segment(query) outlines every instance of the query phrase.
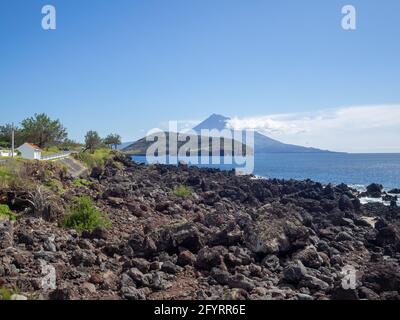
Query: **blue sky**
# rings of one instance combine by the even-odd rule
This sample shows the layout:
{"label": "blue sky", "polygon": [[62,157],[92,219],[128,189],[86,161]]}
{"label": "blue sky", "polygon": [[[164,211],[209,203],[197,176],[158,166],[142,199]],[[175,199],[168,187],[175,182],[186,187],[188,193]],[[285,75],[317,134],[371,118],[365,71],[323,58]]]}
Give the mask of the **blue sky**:
{"label": "blue sky", "polygon": [[[61,119],[69,130],[71,138],[81,139],[87,130],[96,129],[103,135],[112,132],[120,133],[125,140],[134,140],[152,128],[160,126],[168,120],[196,121],[204,119],[214,112],[242,119],[251,118],[264,119],[270,115],[275,119],[281,114],[284,122],[296,115],[301,119],[342,108],[364,106],[384,113],[397,111],[400,104],[400,19],[400,1],[396,0],[325,0],[284,0],[278,1],[256,0],[87,0],[2,0],[0,4],[0,123],[17,122],[36,112],[46,112],[52,117]],[[302,136],[297,132],[286,133],[284,125],[279,134],[267,128],[266,132],[284,141],[350,151],[400,152],[400,145],[394,139],[383,148],[362,139],[366,132],[356,128],[359,137],[344,149],[339,140],[328,143],[318,138],[320,132]],[[341,28],[341,8],[348,3],[357,8],[357,31],[346,31]],[[53,4],[57,10],[57,30],[45,31],[41,28],[41,7],[47,4]],[[380,128],[389,139],[399,127],[400,123],[392,123],[388,130]]]}

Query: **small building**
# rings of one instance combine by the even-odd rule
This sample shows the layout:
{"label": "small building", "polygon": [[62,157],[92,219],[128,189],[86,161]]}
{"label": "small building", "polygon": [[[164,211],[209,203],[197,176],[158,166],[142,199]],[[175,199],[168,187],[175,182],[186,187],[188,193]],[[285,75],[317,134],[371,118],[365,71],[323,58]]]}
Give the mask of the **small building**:
{"label": "small building", "polygon": [[18,148],[17,149],[20,153],[22,158],[34,160],[41,160],[42,156],[42,150],[37,146],[33,144],[29,143],[25,143]]}

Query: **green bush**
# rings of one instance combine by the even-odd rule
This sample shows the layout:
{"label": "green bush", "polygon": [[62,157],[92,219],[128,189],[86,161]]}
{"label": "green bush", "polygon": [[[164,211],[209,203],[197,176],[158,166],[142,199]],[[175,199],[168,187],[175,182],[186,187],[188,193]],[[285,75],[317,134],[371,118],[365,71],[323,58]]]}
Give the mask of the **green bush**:
{"label": "green bush", "polygon": [[4,287],[0,287],[0,301],[7,301],[12,300],[14,294],[20,294],[20,289],[17,287],[12,288],[12,289]]}
{"label": "green bush", "polygon": [[99,149],[92,153],[88,152],[90,151],[82,152],[76,155],[77,160],[79,160],[83,162],[89,169],[91,169],[95,167],[103,167],[106,161],[110,158],[111,158],[111,150],[107,149]]}
{"label": "green bush", "polygon": [[102,211],[98,210],[94,205],[92,200],[88,196],[84,196],[75,199],[73,205],[71,206],[70,213],[64,218],[63,225],[65,228],[74,229],[80,232],[85,231],[92,231],[98,227],[106,227],[106,228],[111,226],[111,222]]}
{"label": "green bush", "polygon": [[11,179],[12,181],[12,174],[8,168],[4,166],[0,166],[0,188],[4,188],[7,187],[10,181]]}
{"label": "green bush", "polygon": [[55,179],[49,179],[45,184],[49,189],[57,193],[62,194],[65,192],[65,188],[64,190],[63,185],[59,180]]}
{"label": "green bush", "polygon": [[10,219],[11,220],[16,220],[16,215],[12,212],[8,206],[9,205],[1,204],[0,205],[0,217],[6,217]]}
{"label": "green bush", "polygon": [[179,187],[175,187],[173,191],[174,195],[178,196],[179,197],[187,197],[191,196],[193,192],[192,189],[186,186],[177,186]]}
{"label": "green bush", "polygon": [[86,179],[76,178],[78,179],[73,180],[72,184],[77,187],[88,187],[92,185],[92,182]]}
{"label": "green bush", "polygon": [[14,293],[10,290],[6,288],[0,288],[0,300],[6,301],[11,300],[11,298],[13,294]]}

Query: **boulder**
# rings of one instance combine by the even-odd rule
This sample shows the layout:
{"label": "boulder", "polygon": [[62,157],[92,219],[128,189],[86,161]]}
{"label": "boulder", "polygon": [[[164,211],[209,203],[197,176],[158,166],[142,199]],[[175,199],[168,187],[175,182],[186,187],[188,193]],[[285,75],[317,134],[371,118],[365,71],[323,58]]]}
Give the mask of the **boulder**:
{"label": "boulder", "polygon": [[163,262],[161,267],[161,271],[171,274],[176,274],[182,271],[182,267],[180,267],[176,265],[170,261],[165,261],[167,262]]}
{"label": "boulder", "polygon": [[122,287],[121,289],[121,293],[123,297],[127,300],[146,300],[146,297],[144,293],[138,289],[134,287]]}
{"label": "boulder", "polygon": [[198,252],[197,257],[195,264],[195,268],[202,270],[210,270],[214,267],[217,267],[224,266],[224,256],[227,252],[227,249],[223,247],[215,247],[211,248],[205,247]]}
{"label": "boulder", "polygon": [[303,264],[302,265],[301,261],[297,261],[297,262],[292,263],[286,267],[283,271],[283,281],[287,283],[293,284],[297,284],[298,283],[307,275],[307,271]]}
{"label": "boulder", "polygon": [[380,184],[373,183],[366,187],[367,191],[367,195],[373,198],[380,198],[382,194],[383,186]]}
{"label": "boulder", "polygon": [[323,261],[323,260],[319,255],[315,247],[310,247],[303,250],[299,251],[291,257],[295,260],[300,260],[303,264],[305,266],[311,268],[317,269],[322,265]]}
{"label": "boulder", "polygon": [[354,211],[354,206],[352,200],[346,195],[342,195],[339,200],[339,206],[340,210],[345,211]]}
{"label": "boulder", "polygon": [[185,250],[179,253],[177,264],[183,267],[187,265],[193,266],[195,264],[196,260],[196,256],[188,250]]}
{"label": "boulder", "polygon": [[[258,216],[255,222],[248,222],[244,229],[244,241],[247,247],[254,253],[267,255],[270,254],[285,253],[306,246],[309,240],[309,234],[308,230],[297,217],[293,214],[281,218],[272,213],[267,212]],[[277,210],[283,210],[280,206]],[[269,210],[273,211],[275,208],[270,208]]]}

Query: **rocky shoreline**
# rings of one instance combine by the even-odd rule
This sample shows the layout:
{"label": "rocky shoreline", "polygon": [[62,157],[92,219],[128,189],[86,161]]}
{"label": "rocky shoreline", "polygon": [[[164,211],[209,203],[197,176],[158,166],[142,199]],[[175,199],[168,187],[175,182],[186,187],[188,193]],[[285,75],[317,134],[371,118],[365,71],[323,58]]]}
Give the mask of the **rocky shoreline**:
{"label": "rocky shoreline", "polygon": [[[137,164],[124,155],[117,154],[102,168],[94,168],[84,183],[78,183],[67,173],[52,163],[31,165],[30,174],[37,183],[48,185],[48,180],[57,181],[57,190],[52,186],[41,208],[21,199],[20,191],[0,189],[0,202],[8,205],[19,216],[16,221],[0,219],[0,287],[17,288],[20,295],[34,299],[126,299],[132,300],[157,299],[243,299],[287,300],[349,299],[400,300],[400,211],[393,196],[383,193],[380,185],[371,185],[364,195],[345,185],[326,185],[311,181],[251,179],[247,176],[236,176],[234,172],[183,166],[147,165]],[[60,227],[59,220],[66,213],[73,197],[85,195],[93,199],[97,207],[108,214],[113,226],[82,233]],[[360,199],[365,196],[385,197],[390,203],[389,207],[379,203],[361,204]],[[191,190],[190,194],[178,195],[173,190],[181,186]],[[53,276],[57,280],[54,284],[43,281]],[[345,278],[350,287],[343,286]]]}

